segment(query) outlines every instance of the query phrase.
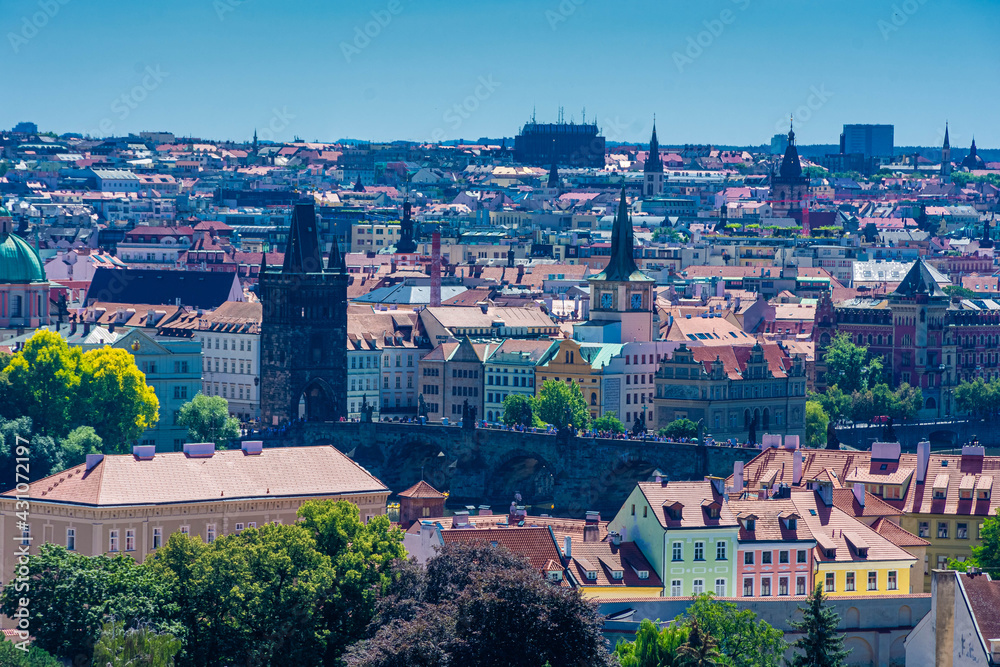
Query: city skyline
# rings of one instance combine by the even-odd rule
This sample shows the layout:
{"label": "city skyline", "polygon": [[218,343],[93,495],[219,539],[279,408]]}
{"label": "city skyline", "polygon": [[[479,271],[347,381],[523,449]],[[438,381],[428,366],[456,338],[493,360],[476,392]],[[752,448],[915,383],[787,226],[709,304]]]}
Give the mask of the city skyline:
{"label": "city skyline", "polygon": [[[686,6],[675,3],[610,6],[579,0],[534,4],[515,2],[497,8],[446,3],[415,7],[405,0],[391,0],[355,7],[331,7],[309,2],[290,7],[265,0],[179,0],[166,9],[145,6],[123,16],[106,0],[85,4],[67,0],[15,1],[0,9],[4,38],[0,59],[8,72],[26,72],[7,93],[17,101],[0,109],[0,127],[33,120],[43,130],[103,135],[165,130],[181,135],[244,141],[257,129],[262,139],[335,141],[339,139],[442,141],[514,135],[535,111],[540,122],[555,121],[561,106],[567,121],[597,120],[609,142],[646,142],[656,115],[661,143],[764,144],[794,116],[797,136],[801,144],[836,144],[844,123],[889,123],[896,126],[896,146],[939,146],[948,120],[953,147],[967,147],[974,137],[983,150],[1000,145],[1000,133],[990,115],[997,93],[979,84],[1000,76],[1000,58],[977,56],[974,68],[968,55],[989,44],[989,26],[1000,20],[1000,7],[980,1],[945,7],[918,0],[824,6],[744,0]],[[948,90],[944,96],[932,93],[935,80]],[[637,26],[611,32],[608,25]]]}

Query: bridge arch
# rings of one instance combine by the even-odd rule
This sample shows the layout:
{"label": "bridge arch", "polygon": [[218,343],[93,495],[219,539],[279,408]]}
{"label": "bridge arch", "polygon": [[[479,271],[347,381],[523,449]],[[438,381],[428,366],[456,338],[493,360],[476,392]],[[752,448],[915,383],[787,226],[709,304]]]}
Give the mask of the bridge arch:
{"label": "bridge arch", "polygon": [[514,501],[516,493],[521,495],[521,505],[544,505],[553,503],[559,475],[558,469],[543,456],[534,451],[522,449],[514,449],[507,453],[492,466],[486,479],[486,495],[494,505],[498,503],[505,504]]}

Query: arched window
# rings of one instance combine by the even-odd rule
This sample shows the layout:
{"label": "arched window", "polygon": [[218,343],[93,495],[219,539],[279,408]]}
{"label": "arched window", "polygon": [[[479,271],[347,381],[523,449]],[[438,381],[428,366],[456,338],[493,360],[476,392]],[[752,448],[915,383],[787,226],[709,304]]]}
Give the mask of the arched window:
{"label": "arched window", "polygon": [[591,397],[591,406],[596,406],[597,404],[597,396],[596,392],[592,392]]}
{"label": "arched window", "polygon": [[22,297],[19,295],[13,295],[11,298],[10,313],[10,317],[15,318],[22,316]]}

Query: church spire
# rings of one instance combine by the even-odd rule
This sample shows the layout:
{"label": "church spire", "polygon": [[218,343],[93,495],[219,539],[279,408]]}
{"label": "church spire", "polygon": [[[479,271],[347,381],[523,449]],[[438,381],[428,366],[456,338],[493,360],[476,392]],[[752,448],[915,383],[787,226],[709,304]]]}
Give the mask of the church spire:
{"label": "church spire", "polygon": [[649,173],[659,173],[663,171],[663,167],[659,152],[659,147],[654,116],[653,127],[651,136],[649,153],[644,166],[644,172]]}
{"label": "church spire", "polygon": [[640,281],[645,282],[653,280],[638,269],[634,257],[634,236],[631,219],[629,215],[624,179],[623,178],[618,210],[612,227],[611,256],[607,265],[603,271],[590,279],[597,281]]}
{"label": "church spire", "polygon": [[949,130],[948,126],[948,122],[946,120],[946,128],[944,136],[943,148],[948,149],[950,148]]}
{"label": "church spire", "polygon": [[289,232],[289,237],[282,272],[288,274],[295,274],[316,273],[322,271],[322,264],[314,204],[310,202],[295,204]]}
{"label": "church spire", "polygon": [[414,228],[411,216],[411,205],[408,198],[408,188],[404,196],[403,211],[400,227],[400,238],[396,245],[396,253],[412,253],[416,252],[416,243],[414,237]]}

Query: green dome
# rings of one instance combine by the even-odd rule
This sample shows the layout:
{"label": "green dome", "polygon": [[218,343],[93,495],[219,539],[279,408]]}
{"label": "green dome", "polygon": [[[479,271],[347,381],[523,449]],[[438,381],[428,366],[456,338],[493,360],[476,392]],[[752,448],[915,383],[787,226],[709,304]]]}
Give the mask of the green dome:
{"label": "green dome", "polygon": [[[28,243],[16,235],[8,234],[5,238],[0,235],[0,284],[17,284],[41,282],[46,282],[46,278],[44,268],[38,255]],[[0,218],[7,212],[0,209]]]}

